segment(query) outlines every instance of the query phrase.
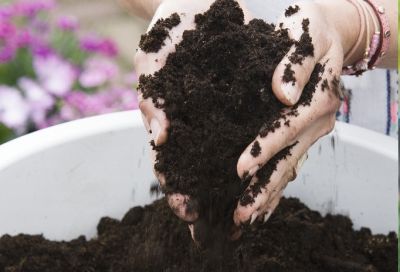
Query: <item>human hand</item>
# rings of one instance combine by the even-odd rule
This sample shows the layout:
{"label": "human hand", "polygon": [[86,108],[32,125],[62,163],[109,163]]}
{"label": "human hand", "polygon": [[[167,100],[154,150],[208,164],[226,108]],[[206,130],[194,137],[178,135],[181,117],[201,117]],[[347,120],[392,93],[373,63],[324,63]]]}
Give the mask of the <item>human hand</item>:
{"label": "human hand", "polygon": [[[169,54],[175,51],[175,45],[179,43],[182,39],[183,31],[190,30],[195,28],[194,18],[196,14],[203,13],[209,9],[214,0],[193,1],[183,0],[163,0],[155,13],[148,30],[150,31],[157,21],[162,18],[169,18],[174,12],[179,14],[181,22],[169,31],[169,38],[165,39],[164,44],[158,52],[154,53],[147,53],[142,50],[138,50],[135,59],[135,65],[137,73],[146,75],[153,74],[164,66],[167,58]],[[143,99],[143,95],[139,92],[139,105],[146,128],[155,146],[163,145],[167,139],[169,123],[163,110],[155,106],[151,98]],[[177,216],[190,223],[196,221],[198,215],[192,204],[193,201],[186,195],[172,193],[167,196],[169,204]],[[164,174],[155,172],[162,187],[166,184]],[[250,19],[249,13],[240,1],[238,1],[241,5],[244,11],[246,24]],[[153,165],[155,161],[155,153],[153,150]],[[193,226],[191,230],[193,234]]]}
{"label": "human hand", "polygon": [[[248,175],[253,177],[243,197],[254,196],[254,202],[248,203],[240,200],[234,214],[234,223],[239,226],[248,222],[252,223],[257,219],[265,222],[278,205],[283,191],[289,182],[295,178],[307,155],[308,148],[322,136],[328,133],[334,128],[336,112],[340,104],[340,94],[339,77],[342,71],[344,55],[351,49],[359,34],[356,22],[350,29],[345,26],[349,23],[349,18],[359,18],[356,9],[345,0],[338,1],[306,2],[297,4],[299,10],[291,16],[282,16],[276,27],[288,28],[290,37],[297,41],[307,39],[305,30],[309,29],[309,35],[312,39],[313,54],[304,58],[301,62],[292,57],[298,45],[294,45],[277,67],[274,74],[272,84],[273,90],[278,99],[287,106],[296,105],[298,114],[289,116],[280,120],[280,128],[264,137],[259,136],[248,146],[239,159],[237,166],[237,170],[240,177]],[[265,165],[274,156],[291,145],[290,155],[277,163],[276,169],[262,188],[260,194],[253,194],[251,186],[260,182],[257,176],[257,171]],[[309,81],[316,66],[321,69],[321,79],[316,87],[315,92],[309,105],[303,105],[301,95],[303,90]],[[261,154],[256,157],[251,155],[252,147],[257,140],[261,149]],[[291,72],[294,79],[288,81],[284,76],[287,69]],[[351,62],[360,59],[360,55],[354,55],[349,58]],[[362,54],[362,50],[356,50],[356,54]],[[318,73],[312,76],[318,78]]]}

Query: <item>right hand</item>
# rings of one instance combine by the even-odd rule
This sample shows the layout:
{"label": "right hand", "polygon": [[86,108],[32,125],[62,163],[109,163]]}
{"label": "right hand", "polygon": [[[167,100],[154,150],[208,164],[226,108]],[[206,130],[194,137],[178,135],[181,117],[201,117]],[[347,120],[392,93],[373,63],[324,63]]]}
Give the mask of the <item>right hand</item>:
{"label": "right hand", "polygon": [[[186,30],[193,30],[196,26],[194,20],[195,15],[206,12],[210,7],[214,0],[189,1],[187,0],[163,0],[157,9],[151,22],[148,28],[148,32],[160,18],[167,18],[175,12],[179,14],[181,20],[180,24],[170,30],[169,35],[170,37],[165,40],[165,45],[156,53],[146,53],[139,49],[136,54],[134,61],[136,70],[138,74],[152,75],[163,67],[169,54],[175,51],[175,45],[179,43],[182,39],[183,32]],[[139,91],[139,106],[142,113],[143,121],[151,139],[156,146],[164,144],[167,139],[169,123],[163,110],[156,107],[153,103],[151,98],[144,99]],[[192,223],[196,221],[199,214],[191,209],[187,209],[187,204],[191,202],[189,196],[178,194],[167,194],[168,202],[175,214],[186,222]],[[166,184],[165,178],[162,174],[154,171],[162,187]],[[247,24],[250,19],[249,13],[240,0],[238,0],[245,14],[245,21]],[[155,163],[155,154],[152,150],[153,164]],[[193,227],[191,231],[193,235]]]}

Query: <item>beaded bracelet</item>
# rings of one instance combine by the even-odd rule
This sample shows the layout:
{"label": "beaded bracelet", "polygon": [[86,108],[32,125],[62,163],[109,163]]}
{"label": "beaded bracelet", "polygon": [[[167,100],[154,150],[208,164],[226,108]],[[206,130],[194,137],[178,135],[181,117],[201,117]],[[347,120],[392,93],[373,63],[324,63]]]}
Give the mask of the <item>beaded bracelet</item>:
{"label": "beaded bracelet", "polygon": [[[353,65],[349,66],[343,68],[342,74],[347,75],[360,75],[369,69],[374,69],[376,64],[384,57],[388,49],[390,41],[390,28],[388,19],[385,13],[385,9],[383,7],[376,4],[375,0],[347,0],[350,2],[356,7],[360,18],[360,34],[355,45],[345,57],[344,62],[347,62],[358,48],[362,40],[365,29],[367,33],[366,46],[366,50],[362,59],[358,61]],[[370,35],[370,27],[368,17],[369,16],[371,17],[375,28],[372,39]]]}

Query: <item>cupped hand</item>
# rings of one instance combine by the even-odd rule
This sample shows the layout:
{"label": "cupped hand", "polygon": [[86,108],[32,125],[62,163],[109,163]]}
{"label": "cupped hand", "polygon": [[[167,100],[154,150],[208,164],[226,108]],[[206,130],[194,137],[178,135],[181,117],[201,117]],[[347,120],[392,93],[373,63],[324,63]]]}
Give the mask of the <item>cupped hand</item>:
{"label": "cupped hand", "polygon": [[[336,112],[340,105],[340,90],[339,77],[342,70],[344,55],[352,44],[348,39],[344,42],[344,38],[333,21],[326,15],[328,11],[324,6],[316,2],[310,3],[305,2],[297,4],[299,10],[291,16],[282,16],[276,27],[287,28],[292,39],[299,41],[304,38],[303,33],[308,29],[314,49],[313,54],[300,61],[293,58],[297,45],[293,46],[277,67],[273,76],[272,88],[275,94],[280,101],[288,106],[296,105],[298,114],[288,116],[280,120],[281,127],[263,137],[259,136],[248,146],[239,159],[237,166],[237,170],[240,177],[246,175],[253,176],[246,194],[252,194],[251,186],[260,182],[255,173],[283,149],[292,146],[289,156],[278,162],[276,169],[272,174],[259,194],[250,196],[255,198],[253,203],[239,203],[234,213],[234,223],[239,226],[246,223],[252,223],[257,220],[265,222],[278,205],[283,192],[289,181],[294,180],[300,168],[307,156],[307,151],[312,144],[332,130],[335,123]],[[321,79],[316,87],[315,92],[309,105],[301,104],[301,95],[304,88],[310,80],[311,75],[317,65],[323,68],[320,75]],[[283,78],[289,63],[295,80],[288,82]],[[255,158],[251,154],[251,150],[256,140],[261,148],[261,154]]]}
{"label": "cupped hand", "polygon": [[[170,17],[173,13],[177,13],[180,17],[181,22],[169,31],[169,36],[165,39],[164,44],[158,52],[154,53],[147,53],[139,49],[135,56],[135,68],[138,74],[151,75],[163,67],[169,54],[175,51],[175,45],[180,42],[184,31],[195,29],[195,15],[206,12],[210,7],[214,0],[191,1],[183,0],[163,0],[157,9],[147,31],[150,31],[156,22],[162,18],[164,19]],[[144,99],[139,91],[139,106],[142,113],[143,121],[151,139],[157,147],[163,144],[167,141],[169,123],[163,110],[155,106],[151,98]],[[169,204],[176,215],[182,219],[190,223],[195,222],[198,216],[196,211],[188,207],[191,201],[189,196],[176,193],[167,195]],[[162,173],[155,173],[160,182],[161,187],[165,186],[165,178]],[[249,14],[241,1],[238,1],[244,11],[246,23],[250,20]],[[153,165],[155,162],[155,154],[153,150],[152,154],[153,160]]]}

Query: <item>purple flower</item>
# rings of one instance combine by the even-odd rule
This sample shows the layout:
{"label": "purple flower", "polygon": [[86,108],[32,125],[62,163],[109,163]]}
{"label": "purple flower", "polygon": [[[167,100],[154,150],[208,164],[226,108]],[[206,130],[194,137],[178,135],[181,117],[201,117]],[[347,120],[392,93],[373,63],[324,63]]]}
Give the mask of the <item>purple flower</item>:
{"label": "purple flower", "polygon": [[105,39],[101,42],[99,52],[107,56],[112,57],[116,56],[118,53],[118,52],[117,48],[115,44],[112,40],[108,39]]}
{"label": "purple flower", "polygon": [[30,32],[27,30],[20,30],[16,36],[16,43],[17,47],[22,48],[20,47],[25,47],[29,45],[30,45],[32,38]]}
{"label": "purple flower", "polygon": [[77,29],[79,25],[78,26],[78,21],[76,17],[70,16],[63,16],[59,18],[57,22],[57,26],[62,30],[67,31],[73,31]]}
{"label": "purple flower", "polygon": [[66,61],[62,59],[56,55],[51,55],[46,57],[42,57],[38,56],[34,57],[33,64],[36,74],[41,85],[50,93],[58,97],[62,97],[68,93],[71,89],[76,79],[76,71],[72,65]]}
{"label": "purple flower", "polygon": [[0,21],[6,19],[8,20],[9,19],[14,15],[14,7],[12,5],[8,4],[2,4],[0,7]]}
{"label": "purple flower", "polygon": [[100,40],[97,36],[91,35],[87,35],[89,36],[85,36],[80,39],[80,45],[81,49],[86,51],[89,52],[97,52],[100,46],[101,41]]}
{"label": "purple flower", "polygon": [[10,22],[8,20],[0,19],[0,63],[4,63],[9,61],[13,59],[16,53],[17,47],[16,39],[16,35],[17,31],[14,25]]}
{"label": "purple flower", "polygon": [[81,38],[80,42],[80,46],[82,50],[92,53],[98,53],[102,54],[106,56],[113,57],[117,55],[118,51],[116,46],[114,42],[108,39],[103,39],[93,35],[89,35],[82,38]]}
{"label": "purple flower", "polygon": [[41,39],[39,38],[41,37],[32,37],[31,44],[31,50],[34,56],[35,56],[38,58],[49,58],[54,55],[54,49],[45,41]]}
{"label": "purple flower", "polygon": [[100,57],[95,57],[87,60],[84,65],[84,70],[80,76],[79,80],[82,86],[86,88],[98,87],[98,86],[102,85],[111,80],[118,74],[118,66],[113,62],[108,59],[98,58]]}
{"label": "purple flower", "polygon": [[26,127],[29,116],[29,107],[20,92],[16,89],[12,88],[8,86],[0,85],[0,122],[12,129],[18,134],[22,134],[26,131]]}
{"label": "purple flower", "polygon": [[31,79],[23,77],[18,80],[18,85],[23,92],[27,102],[29,106],[30,113],[30,117],[36,127],[42,127],[46,121],[46,117],[48,112],[55,104],[55,99],[49,94],[36,82]]}
{"label": "purple flower", "polygon": [[2,44],[4,45],[0,45],[0,64],[2,63],[6,63],[12,60],[15,56],[17,50],[15,45],[11,44]]}
{"label": "purple flower", "polygon": [[0,39],[11,39],[15,36],[17,31],[16,28],[10,21],[6,20],[0,20]]}
{"label": "purple flower", "polygon": [[60,118],[65,121],[74,120],[80,118],[101,114],[124,110],[138,109],[138,102],[136,94],[131,90],[123,88],[114,88],[109,90],[103,90],[96,93],[90,94],[79,91],[74,91],[70,93],[65,97],[63,106],[60,112]]}
{"label": "purple flower", "polygon": [[36,16],[39,12],[53,9],[55,6],[55,1],[53,0],[21,0],[14,4],[14,7],[15,11],[18,15],[32,18]]}

